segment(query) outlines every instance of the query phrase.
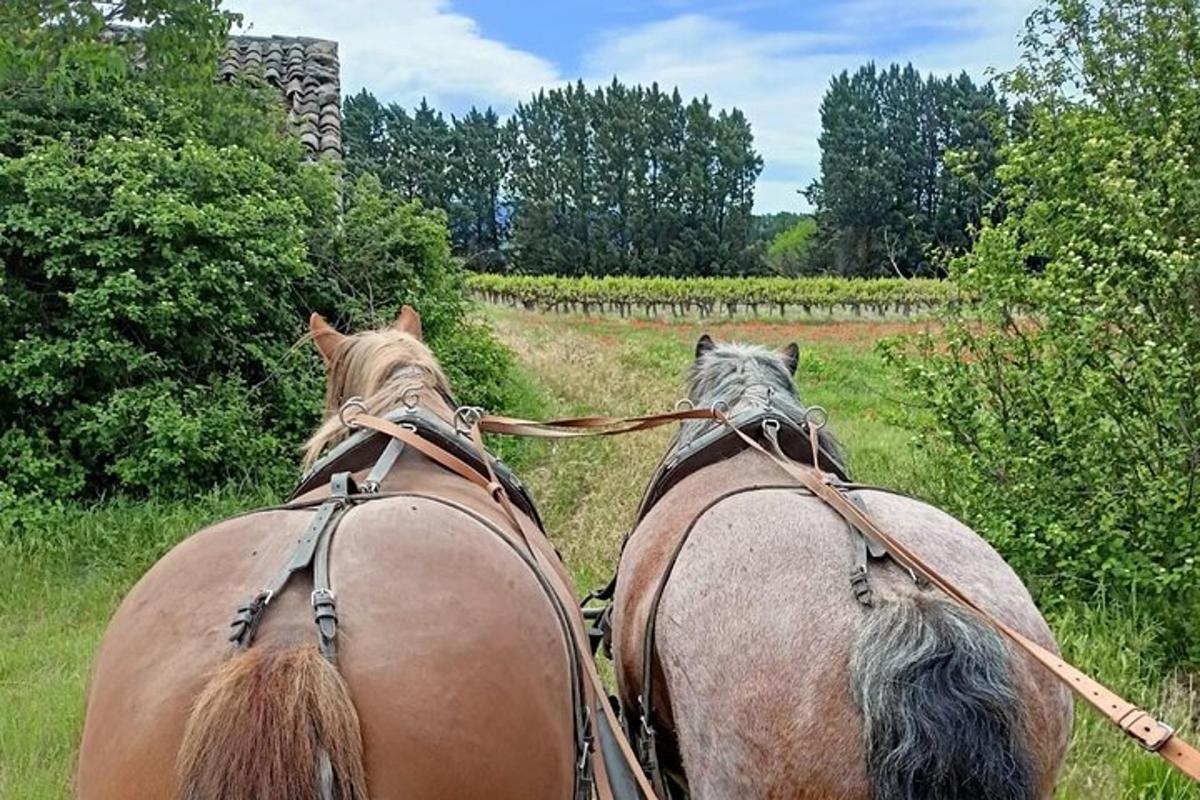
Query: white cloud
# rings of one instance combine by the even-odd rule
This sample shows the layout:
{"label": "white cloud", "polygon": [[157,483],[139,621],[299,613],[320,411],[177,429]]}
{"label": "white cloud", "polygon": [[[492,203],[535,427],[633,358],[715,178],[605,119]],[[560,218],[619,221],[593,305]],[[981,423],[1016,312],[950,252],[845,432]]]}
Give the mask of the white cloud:
{"label": "white cloud", "polygon": [[[671,0],[663,6],[676,16],[635,27],[599,33],[581,56],[579,70],[587,83],[608,82],[615,74],[628,83],[656,81],[667,89],[677,85],[686,96],[707,94],[717,107],[737,106],[747,113],[767,167],[758,185],[756,208],[761,211],[806,209],[806,203],[797,193],[815,176],[819,163],[819,104],[832,75],[873,59],[883,63],[912,61],[921,70],[942,73],[964,70],[981,77],[988,66],[1011,66],[1016,54],[1016,37],[1035,0],[917,0],[903,5],[890,0],[846,0],[828,5],[825,17],[812,20],[809,30],[756,31],[716,15],[772,5],[764,0],[726,0],[722,3]],[[352,93],[365,86],[382,99],[412,106],[425,96],[437,107],[456,109],[470,103],[489,104],[504,112],[542,87],[560,85],[574,76],[544,58],[486,36],[472,18],[452,11],[450,0],[349,0],[334,4],[320,0],[229,0],[229,7],[245,14],[251,35],[306,35],[339,41],[343,92]],[[688,14],[685,9],[704,5],[716,11]]]}
{"label": "white cloud", "polygon": [[299,35],[338,40],[343,91],[350,95],[365,86],[382,99],[412,106],[426,96],[433,105],[444,106],[475,102],[506,108],[527,97],[539,87],[561,82],[555,66],[547,60],[485,36],[472,18],[450,11],[448,0],[349,0],[333,3],[311,0],[230,0],[228,8],[244,14],[248,28],[241,32],[253,35]]}

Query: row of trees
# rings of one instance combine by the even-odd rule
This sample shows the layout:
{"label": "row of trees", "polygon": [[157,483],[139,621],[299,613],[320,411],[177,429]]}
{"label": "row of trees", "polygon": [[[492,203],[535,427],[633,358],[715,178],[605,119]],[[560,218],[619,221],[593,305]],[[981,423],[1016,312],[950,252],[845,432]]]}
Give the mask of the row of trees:
{"label": "row of trees", "polygon": [[808,271],[852,275],[911,275],[940,273],[951,258],[970,248],[972,232],[993,208],[998,193],[995,172],[1011,127],[1009,108],[990,83],[978,86],[965,72],[956,77],[922,76],[912,65],[882,69],[870,63],[851,75],[846,71],[834,78],[821,104],[821,177],[805,191],[816,210],[820,228],[808,261]]}
{"label": "row of trees", "polygon": [[715,111],[706,97],[685,102],[677,90],[666,94],[657,85],[628,87],[617,81],[591,91],[581,83],[538,93],[503,122],[492,109],[447,118],[424,102],[411,112],[395,104],[385,106],[365,90],[345,101],[346,166],[352,177],[374,172],[386,187],[447,211],[456,250],[477,267],[494,268],[511,259],[527,272],[570,274],[738,274],[755,270],[752,213],[754,183],[762,167],[747,119],[738,109]]}

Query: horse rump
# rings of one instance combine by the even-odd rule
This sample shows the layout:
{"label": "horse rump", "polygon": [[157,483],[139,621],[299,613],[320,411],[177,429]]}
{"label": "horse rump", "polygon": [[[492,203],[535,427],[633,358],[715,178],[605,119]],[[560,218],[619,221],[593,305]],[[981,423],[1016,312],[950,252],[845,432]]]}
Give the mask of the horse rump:
{"label": "horse rump", "polygon": [[851,677],[856,701],[864,718],[865,753],[873,800],[1036,800],[1038,786],[1024,745],[1021,701],[1014,686],[1009,652],[997,631],[972,612],[938,597],[920,593],[883,600],[867,613],[851,658]]}
{"label": "horse rump", "polygon": [[221,665],[198,696],[188,720],[178,759],[179,800],[368,800],[359,720],[345,683],[334,665],[325,659],[314,645],[281,646],[261,645],[233,657]]}

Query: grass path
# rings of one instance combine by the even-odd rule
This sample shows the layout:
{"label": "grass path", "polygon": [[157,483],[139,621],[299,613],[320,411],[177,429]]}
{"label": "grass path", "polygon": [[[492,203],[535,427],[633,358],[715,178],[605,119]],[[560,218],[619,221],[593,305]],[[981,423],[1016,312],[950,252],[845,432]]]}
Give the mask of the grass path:
{"label": "grass path", "polygon": [[[795,340],[802,348],[796,386],[803,401],[828,407],[833,428],[846,445],[857,478],[920,493],[927,467],[900,421],[902,414],[895,388],[873,348],[878,339],[914,328],[913,324],[872,322],[850,323],[723,321],[662,322],[534,313],[496,307],[489,312],[494,326],[535,380],[550,393],[552,414],[604,413],[622,415],[666,410],[681,395],[683,376],[700,333],[779,346]],[[667,429],[629,436],[547,445],[527,478],[545,513],[547,525],[583,590],[607,580],[643,489],[671,436]],[[1127,696],[1179,724],[1195,738],[1200,702],[1195,679],[1184,676],[1161,678],[1162,667],[1141,655],[1155,651],[1156,622],[1132,609],[1112,609],[1100,604],[1065,608],[1049,618],[1068,657]],[[1200,790],[1152,755],[1145,755],[1087,708],[1077,708],[1072,745],[1056,797],[1060,800],[1200,800]]]}
{"label": "grass path", "polygon": [[[853,453],[855,471],[867,479],[919,474],[916,457],[906,445],[910,435],[891,423],[887,400],[893,392],[880,363],[869,352],[877,338],[911,327],[894,323],[872,323],[854,326],[819,323],[699,322],[665,323],[531,313],[499,308],[490,309],[492,325],[550,397],[553,413],[631,415],[669,410],[683,394],[683,378],[699,335],[706,331],[719,339],[753,340],[779,347],[796,340],[801,346],[798,388],[805,401],[837,410],[831,423]],[[548,444],[538,460],[540,465],[527,476],[558,546],[586,586],[606,578],[645,485],[671,438],[669,427],[636,435]]]}
{"label": "grass path", "polygon": [[[71,563],[22,558],[0,550],[0,745],[0,800],[62,800],[70,796],[72,771],[92,653],[117,602],[159,554],[202,525],[269,502],[260,492],[222,492],[182,504],[116,503],[46,515],[40,534],[70,544]],[[532,313],[494,308],[485,312],[546,398],[546,414],[608,413],[629,414],[669,409],[681,393],[683,375],[702,329],[717,337],[749,340],[777,346],[796,340],[801,348],[798,388],[803,400],[830,408],[832,425],[847,446],[853,467],[860,478],[919,492],[926,467],[903,425],[894,387],[872,347],[879,338],[902,331],[903,322],[659,322]],[[583,590],[598,585],[609,576],[640,495],[671,434],[667,429],[630,436],[574,442],[542,442],[519,448],[522,478],[532,487],[552,535]],[[1154,652],[1155,622],[1129,610],[1078,606],[1058,613],[1050,620],[1070,658],[1138,701],[1195,731],[1198,708],[1196,687],[1185,676],[1163,679],[1163,668],[1143,655]],[[1081,711],[1058,800],[1200,800],[1200,793],[1152,757],[1142,755],[1089,712]]]}

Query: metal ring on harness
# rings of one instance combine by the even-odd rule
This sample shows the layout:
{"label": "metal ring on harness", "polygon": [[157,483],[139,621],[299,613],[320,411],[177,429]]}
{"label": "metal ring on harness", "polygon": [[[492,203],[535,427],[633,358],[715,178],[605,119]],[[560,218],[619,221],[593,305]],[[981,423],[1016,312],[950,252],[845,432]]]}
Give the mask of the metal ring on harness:
{"label": "metal ring on harness", "polygon": [[822,429],[827,423],[829,415],[827,411],[821,406],[816,405],[806,408],[804,415],[804,421],[807,426],[816,430]]}
{"label": "metal ring on harness", "polygon": [[355,429],[359,427],[353,420],[353,418],[347,419],[346,412],[352,408],[356,408],[359,413],[367,413],[367,408],[363,399],[357,395],[346,400],[338,409],[338,418],[342,425],[350,429]]}
{"label": "metal ring on harness", "polygon": [[416,409],[420,403],[420,387],[410,387],[404,391],[401,397],[401,401],[405,408],[409,410]]}
{"label": "metal ring on harness", "polygon": [[467,433],[479,423],[485,415],[484,409],[476,406],[461,406],[455,410],[453,420],[455,430],[460,433]]}
{"label": "metal ring on harness", "polygon": [[676,411],[692,410],[696,407],[691,399],[685,397],[678,400],[675,402],[673,410]]}

